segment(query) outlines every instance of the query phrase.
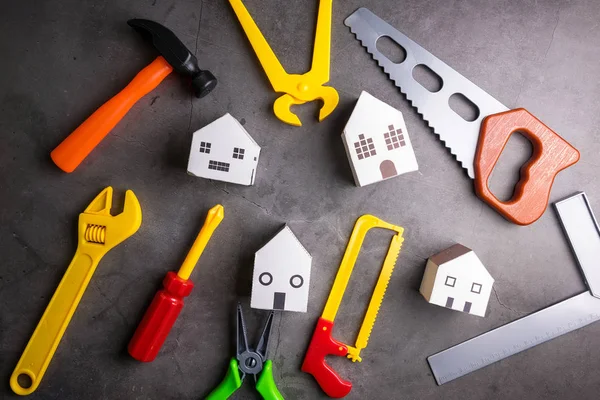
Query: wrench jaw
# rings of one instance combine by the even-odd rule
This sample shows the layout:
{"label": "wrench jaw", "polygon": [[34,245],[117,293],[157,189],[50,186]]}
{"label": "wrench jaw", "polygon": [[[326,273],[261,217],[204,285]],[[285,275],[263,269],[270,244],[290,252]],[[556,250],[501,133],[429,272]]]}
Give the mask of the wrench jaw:
{"label": "wrench jaw", "polygon": [[94,199],[82,214],[80,214],[78,226],[79,232],[79,249],[89,254],[102,255],[134,234],[141,227],[142,216],[140,203],[134,193],[130,190],[126,190],[123,212],[113,217],[110,212],[112,205],[113,191],[112,187],[107,187]]}

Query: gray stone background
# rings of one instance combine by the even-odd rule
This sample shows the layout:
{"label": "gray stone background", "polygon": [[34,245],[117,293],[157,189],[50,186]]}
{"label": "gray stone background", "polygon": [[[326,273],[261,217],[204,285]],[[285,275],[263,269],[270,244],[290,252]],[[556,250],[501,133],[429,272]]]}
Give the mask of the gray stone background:
{"label": "gray stone background", "polygon": [[[355,220],[367,212],[404,227],[406,239],[362,364],[331,358],[332,366],[355,385],[348,399],[597,399],[600,388],[599,362],[600,324],[593,324],[438,388],[425,361],[430,354],[586,290],[552,208],[532,227],[513,226],[475,196],[470,179],[342,23],[359,6],[366,6],[511,108],[523,105],[580,150],[581,161],[558,176],[551,195],[552,202],[584,189],[600,213],[599,150],[600,3],[594,0],[334,1],[331,82],[342,98],[336,111],[323,123],[316,122],[317,103],[295,108],[305,125],[299,129],[277,121],[271,110],[275,96],[226,0],[3,1],[0,7],[0,211],[0,393],[3,398],[16,398],[8,386],[9,376],[74,253],[78,213],[108,184],[120,192],[132,188],[143,206],[143,223],[138,233],[103,258],[33,399],[200,399],[221,381],[234,350],[234,309],[238,299],[245,303],[252,338],[256,337],[266,314],[248,309],[253,253],[287,222],[314,258],[307,314],[285,313],[277,316],[270,349],[277,384],[287,399],[326,398],[311,376],[299,370],[316,321],[324,305]],[[186,85],[174,74],[138,103],[74,174],[64,174],[50,162],[49,152],[93,111],[122,88],[157,54],[125,22],[133,17],[151,18],[171,28],[219,80],[219,86],[207,99],[193,100]],[[339,135],[362,89],[403,111],[420,167],[419,171],[363,188],[355,188]],[[152,364],[137,363],[126,354],[127,343],[167,270],[177,270],[202,224],[207,210],[218,202],[224,205],[227,216],[216,232],[192,277],[196,286],[160,354]],[[255,187],[244,187],[190,177],[185,170],[192,132],[230,111],[263,148]],[[427,304],[418,292],[426,258],[456,242],[472,247],[497,281],[484,319]],[[303,73],[310,65],[317,2],[313,0],[277,1],[246,0],[247,6],[288,72]],[[352,343],[392,234],[381,231],[369,234],[336,321],[335,337]],[[508,196],[530,149],[523,141],[512,140],[491,182],[497,194]],[[258,397],[250,379],[232,398],[249,399]]]}

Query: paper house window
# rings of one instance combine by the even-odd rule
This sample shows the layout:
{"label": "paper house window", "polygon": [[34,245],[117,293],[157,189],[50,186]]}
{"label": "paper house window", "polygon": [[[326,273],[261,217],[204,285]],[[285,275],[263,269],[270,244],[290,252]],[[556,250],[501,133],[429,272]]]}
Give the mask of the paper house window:
{"label": "paper house window", "polygon": [[209,161],[208,169],[213,170],[225,172],[229,172],[230,164],[228,163],[220,162],[212,160]]}
{"label": "paper house window", "polygon": [[199,151],[202,153],[210,154],[211,147],[211,143],[205,142],[201,142]]}
{"label": "paper house window", "polygon": [[259,282],[264,286],[269,286],[273,281],[273,277],[270,273],[266,272],[263,273],[259,275]]}
{"label": "paper house window", "polygon": [[455,244],[449,248],[429,258],[425,270],[419,291],[429,303],[454,310],[484,317],[486,312],[494,281],[492,277],[477,256],[471,249],[459,244]]}
{"label": "paper house window", "polygon": [[418,170],[418,165],[402,113],[394,108],[363,91],[342,133],[342,139],[352,172],[356,186],[361,187],[401,175],[405,173]]}
{"label": "paper house window", "polygon": [[389,132],[385,132],[384,136],[387,147],[390,151],[395,149],[406,145],[402,131],[402,129],[395,129],[393,125],[389,125],[388,128]]}
{"label": "paper house window", "polygon": [[260,249],[255,254],[251,299],[251,307],[258,309],[306,312],[309,295],[310,277],[312,258],[293,233],[288,226],[284,226],[273,238]]}
{"label": "paper house window", "polygon": [[242,160],[244,159],[245,149],[236,147],[235,149],[234,147],[233,157],[234,159],[238,159]]}
{"label": "paper house window", "polygon": [[357,152],[358,159],[368,158],[368,157],[376,155],[375,147],[372,138],[365,139],[365,135],[360,133],[359,137],[359,141],[354,143],[356,154]]}
{"label": "paper house window", "polygon": [[249,186],[254,184],[261,149],[241,124],[229,114],[225,115],[193,133],[187,169],[188,174],[198,177]]}
{"label": "paper house window", "polygon": [[295,275],[290,278],[290,286],[297,289],[298,288],[302,287],[304,283],[304,280],[302,276],[300,275]]}
{"label": "paper house window", "polygon": [[478,283],[473,283],[471,288],[471,292],[473,293],[480,294],[482,289],[482,285]]}

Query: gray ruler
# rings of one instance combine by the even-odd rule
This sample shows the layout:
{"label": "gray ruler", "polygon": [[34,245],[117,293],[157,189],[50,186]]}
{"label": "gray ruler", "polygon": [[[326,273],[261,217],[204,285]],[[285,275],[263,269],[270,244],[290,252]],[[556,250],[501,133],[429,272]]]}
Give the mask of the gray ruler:
{"label": "gray ruler", "polygon": [[585,193],[578,193],[555,204],[560,219],[590,290],[476,337],[429,357],[428,361],[438,385],[443,384],[537,345],[600,320],[600,299],[595,296],[600,288],[600,230],[590,206]]}

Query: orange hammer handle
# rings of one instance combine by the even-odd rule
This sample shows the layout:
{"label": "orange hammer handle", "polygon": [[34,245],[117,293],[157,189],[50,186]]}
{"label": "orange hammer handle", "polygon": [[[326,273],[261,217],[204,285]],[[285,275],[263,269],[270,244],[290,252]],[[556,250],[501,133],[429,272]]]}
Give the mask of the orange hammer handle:
{"label": "orange hammer handle", "polygon": [[116,125],[125,115],[137,101],[157,87],[172,71],[172,66],[160,55],[150,64],[139,72],[131,82],[120,92],[99,108],[73,132],[57,147],[51,153],[51,157],[55,164],[65,172],[72,172]]}

